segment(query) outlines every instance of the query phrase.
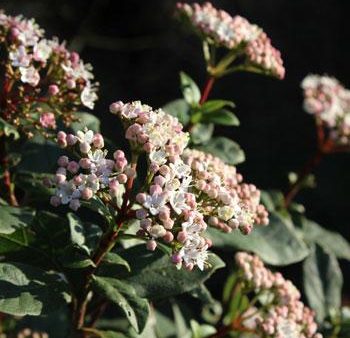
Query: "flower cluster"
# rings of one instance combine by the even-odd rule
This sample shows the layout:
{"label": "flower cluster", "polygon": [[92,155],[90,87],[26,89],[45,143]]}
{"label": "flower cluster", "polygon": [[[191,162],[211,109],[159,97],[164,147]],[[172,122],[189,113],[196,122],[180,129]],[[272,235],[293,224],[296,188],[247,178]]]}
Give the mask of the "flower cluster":
{"label": "flower cluster", "polygon": [[220,159],[210,154],[196,150],[186,149],[183,155],[184,162],[191,167],[193,179],[193,190],[197,192],[197,201],[200,206],[202,212],[208,219],[209,225],[214,226],[226,232],[230,232],[234,229],[239,228],[245,234],[250,233],[254,224],[260,224],[264,225],[268,224],[268,214],[264,206],[260,204],[260,192],[254,185],[250,184],[242,183],[243,178],[236,170],[234,166],[227,165]]}
{"label": "flower cluster", "polygon": [[253,289],[256,295],[259,296],[262,304],[261,309],[257,304],[253,310],[249,308],[245,315],[251,319],[251,315],[247,315],[250,311],[254,313],[254,324],[261,330],[263,337],[286,338],[323,338],[317,331],[317,325],[314,319],[314,313],[300,301],[300,293],[290,280],[285,280],[280,273],[274,273],[265,267],[264,264],[259,257],[243,252],[236,253],[236,262],[240,270],[239,275],[246,288],[250,290]]}
{"label": "flower cluster", "polygon": [[33,19],[29,20],[19,16],[9,16],[0,12],[0,48],[4,56],[1,63],[4,81],[2,97],[0,104],[3,112],[2,117],[8,122],[18,127],[30,137],[34,130],[40,130],[45,134],[47,130],[56,128],[56,121],[59,116],[66,123],[71,122],[74,118],[73,112],[82,105],[92,109],[97,98],[96,92],[97,84],[93,82],[92,68],[90,64],[84,64],[77,53],[68,51],[63,43],[59,43],[56,38],[49,40],[44,38],[44,32]]}
{"label": "flower cluster", "polygon": [[350,144],[350,90],[345,88],[334,78],[328,76],[312,75],[308,75],[302,82],[301,86],[304,92],[304,109],[309,113],[314,115],[324,125],[330,130],[330,136],[336,143],[345,144]]}
{"label": "flower cluster", "polygon": [[45,332],[41,332],[33,330],[29,328],[25,328],[16,334],[16,338],[47,338],[50,336]]}
{"label": "flower cluster", "polygon": [[247,68],[252,67],[282,79],[285,74],[285,70],[283,66],[283,62],[279,51],[273,47],[270,40],[260,27],[251,23],[246,19],[237,15],[233,17],[225,11],[214,8],[211,3],[207,2],[202,5],[195,3],[191,5],[184,3],[177,3],[178,10],[186,17],[204,39],[209,43],[235,51],[238,55],[246,58],[246,64]]}
{"label": "flower cluster", "polygon": [[104,140],[101,134],[88,130],[83,131],[78,131],[76,135],[70,134],[60,131],[57,136],[58,145],[62,148],[68,147],[79,156],[76,160],[71,160],[66,156],[59,157],[58,162],[59,167],[56,172],[55,178],[53,184],[55,188],[55,192],[50,201],[52,205],[56,207],[62,204],[69,204],[70,208],[76,211],[81,205],[80,200],[88,201],[95,196],[103,197],[104,193],[108,194],[109,199],[116,200],[122,191],[121,187],[127,182],[128,177],[133,177],[136,173],[129,167],[123,151],[118,150],[113,153],[114,160],[106,159],[107,151],[103,149],[104,145]]}
{"label": "flower cluster", "polygon": [[137,194],[136,200],[141,207],[136,211],[136,216],[140,221],[141,229],[138,234],[148,239],[147,248],[153,251],[157,245],[156,241],[161,239],[165,242],[173,244],[174,252],[172,258],[173,262],[179,266],[183,265],[190,270],[196,265],[203,270],[207,255],[207,249],[211,243],[203,235],[207,226],[202,215],[197,209],[196,196],[189,191],[192,180],[190,167],[183,162],[181,156],[188,141],[188,135],[182,131],[182,126],[177,119],[161,110],[154,110],[150,107],[137,102],[123,104],[119,102],[113,103],[110,107],[111,112],[118,115],[125,125],[126,131],[125,137],[130,141],[135,152],[142,151],[147,153],[149,171],[145,189]]}

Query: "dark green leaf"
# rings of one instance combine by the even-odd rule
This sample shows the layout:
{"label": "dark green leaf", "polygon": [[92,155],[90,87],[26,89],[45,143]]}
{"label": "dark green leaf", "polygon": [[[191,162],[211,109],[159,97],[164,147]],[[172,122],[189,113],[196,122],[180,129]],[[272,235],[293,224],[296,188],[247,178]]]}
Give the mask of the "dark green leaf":
{"label": "dark green leaf", "polygon": [[303,270],[304,288],[309,304],[316,312],[317,321],[321,323],[331,310],[338,310],[341,305],[341,292],[343,281],[342,274],[336,256],[325,251],[322,247],[315,245],[309,257],[303,262]]}
{"label": "dark green leaf", "polygon": [[163,106],[163,110],[167,113],[178,118],[180,122],[184,125],[187,125],[190,119],[190,107],[187,102],[183,99],[177,99],[175,100],[170,102]]}
{"label": "dark green leaf", "polygon": [[211,139],[209,143],[199,147],[197,147],[199,150],[210,153],[218,157],[228,164],[234,165],[245,161],[245,156],[243,151],[238,144],[231,140],[225,137],[216,137]]}
{"label": "dark green leaf", "polygon": [[27,227],[32,221],[34,217],[34,211],[28,208],[22,208],[7,206],[0,206],[0,234],[10,234],[23,227]]}
{"label": "dark green leaf", "polygon": [[30,140],[26,142],[23,146],[21,150],[22,160],[18,166],[18,170],[25,171],[40,173],[49,173],[54,172],[57,166],[57,160],[59,156],[64,152],[60,149],[55,142],[50,141],[39,135]]}
{"label": "dark green leaf", "polygon": [[82,130],[86,127],[86,128],[95,132],[100,132],[100,121],[96,116],[86,112],[77,112],[73,114],[80,119],[78,120],[80,121],[74,122],[70,125],[70,129],[71,129],[75,132]]}
{"label": "dark green leaf", "polygon": [[115,265],[120,265],[125,267],[127,271],[129,271],[130,273],[131,269],[129,263],[119,255],[115,253],[111,252],[110,252],[106,254],[103,260],[103,262],[108,264]]}
{"label": "dark green leaf", "polygon": [[292,224],[289,224],[286,219],[273,212],[270,216],[270,225],[257,227],[248,235],[244,235],[237,231],[230,233],[224,233],[216,229],[210,228],[209,231],[210,237],[213,241],[214,247],[218,247],[227,250],[243,250],[253,252],[257,254],[267,263],[273,265],[287,265],[301,261],[309,254],[309,252],[304,242],[299,237]]}
{"label": "dark green leaf", "polygon": [[200,91],[197,85],[186,73],[182,72],[180,72],[180,77],[181,89],[186,102],[192,106],[196,105],[200,102],[201,95]]}
{"label": "dark green leaf", "polygon": [[149,306],[147,300],[142,298],[138,297],[133,287],[122,281],[111,278],[94,276],[93,278],[92,285],[93,288],[97,293],[106,298],[119,307],[123,310],[127,318],[134,329],[138,332],[142,332],[146,324],[149,313]]}
{"label": "dark green leaf", "polygon": [[211,123],[209,124],[196,123],[193,127],[191,131],[191,141],[196,145],[204,144],[208,143],[211,138],[213,134],[214,128],[214,124]]}
{"label": "dark green leaf", "polygon": [[204,114],[214,112],[219,110],[225,107],[229,107],[234,108],[235,106],[234,102],[226,100],[210,100],[203,103],[203,104],[200,108],[201,110]]}
{"label": "dark green leaf", "polygon": [[44,314],[54,310],[66,304],[68,299],[67,290],[67,285],[59,275],[53,273],[49,273],[40,269],[27,265],[16,263],[0,263],[0,311],[8,314],[20,316],[27,315],[33,315],[35,316]]}
{"label": "dark green leaf", "polygon": [[306,241],[310,243],[316,243],[323,247],[326,250],[333,253],[336,257],[345,259],[350,260],[350,245],[348,241],[342,236],[338,233],[330,231],[322,227],[318,224],[310,220],[303,218],[302,225],[303,234]]}
{"label": "dark green leaf", "polygon": [[5,137],[9,137],[13,136],[13,137],[16,141],[19,137],[19,134],[16,127],[10,124],[4,120],[5,119],[0,118],[0,137],[3,135],[7,136]]}
{"label": "dark green leaf", "polygon": [[239,126],[240,124],[239,120],[238,119],[235,114],[225,109],[221,109],[221,110],[205,114],[202,115],[201,122],[219,124],[217,125],[234,126]]}
{"label": "dark green leaf", "polygon": [[72,213],[68,213],[67,215],[70,231],[70,232],[71,243],[76,245],[81,246],[85,244],[85,240],[84,229],[82,221],[80,220],[78,216]]}
{"label": "dark green leaf", "polygon": [[129,263],[131,267],[131,273],[127,276],[126,280],[130,285],[134,286],[138,294],[142,297],[150,299],[167,299],[170,297],[187,292],[199,287],[207,279],[218,269],[224,267],[224,262],[217,256],[213,254],[209,254],[209,267],[202,271],[197,268],[190,272],[183,269],[179,270],[171,262],[169,256],[165,255],[159,251],[151,253],[145,250],[144,245],[139,245],[129,249],[121,254]]}

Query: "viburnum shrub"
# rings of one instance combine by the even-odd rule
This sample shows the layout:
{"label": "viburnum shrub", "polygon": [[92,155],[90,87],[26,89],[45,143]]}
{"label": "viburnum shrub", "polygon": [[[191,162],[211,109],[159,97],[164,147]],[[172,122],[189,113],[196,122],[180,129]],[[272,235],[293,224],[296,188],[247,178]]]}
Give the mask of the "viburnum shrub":
{"label": "viburnum shrub", "polygon": [[[349,150],[349,93],[336,79],[310,74],[302,83],[305,110],[315,116],[318,139],[317,153],[299,174],[291,173],[289,191],[261,191],[253,184],[245,181],[236,166],[245,160],[244,152],[237,143],[227,138],[213,135],[215,124],[234,128],[239,125],[232,100],[208,99],[213,85],[222,77],[237,71],[254,72],[283,80],[285,71],[280,53],[260,27],[239,16],[233,16],[208,4],[178,3],[177,17],[198,34],[202,42],[208,80],[201,92],[193,79],[184,72],[179,73],[182,97],[156,109],[137,100],[126,103],[118,100],[110,104],[110,111],[124,131],[118,129],[111,140],[102,135],[99,121],[93,114],[78,112],[82,105],[93,110],[97,89],[91,66],[83,63],[77,53],[70,51],[56,39],[46,40],[42,29],[32,20],[0,14],[1,75],[2,84],[0,120],[1,165],[0,218],[0,337],[145,337],[191,337],[294,338],[347,337],[350,323],[349,310],[341,304],[342,276],[337,258],[350,260],[350,244],[340,235],[329,231],[305,217],[304,207],[293,200],[302,188],[314,186],[311,172],[325,154]],[[302,262],[303,278],[303,293],[280,273],[276,267]],[[225,261],[230,266],[223,279],[207,287],[204,283],[216,270],[225,266]]]}

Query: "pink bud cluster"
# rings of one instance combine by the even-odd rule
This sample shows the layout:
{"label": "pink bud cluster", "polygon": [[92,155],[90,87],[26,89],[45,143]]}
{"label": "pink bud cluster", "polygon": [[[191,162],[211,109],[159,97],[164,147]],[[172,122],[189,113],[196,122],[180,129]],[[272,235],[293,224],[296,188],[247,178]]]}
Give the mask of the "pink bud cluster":
{"label": "pink bud cluster", "polygon": [[41,332],[33,330],[29,328],[24,328],[16,334],[16,338],[49,338],[49,335],[45,332]]}
{"label": "pink bud cluster", "polygon": [[256,295],[261,295],[261,307],[255,304],[254,312],[256,315],[254,316],[255,324],[263,334],[263,337],[280,338],[290,337],[301,338],[322,338],[322,336],[318,333],[313,311],[304,305],[300,300],[300,293],[290,280],[285,280],[280,273],[274,273],[265,267],[264,264],[259,257],[243,252],[236,253],[236,262],[239,268],[239,274],[243,287],[249,290],[253,289]]}
{"label": "pink bud cluster", "polygon": [[301,86],[304,92],[304,108],[308,113],[312,114],[324,124],[330,130],[330,136],[336,143],[343,144],[350,144],[350,90],[345,88],[334,78],[327,76],[313,75],[309,75],[302,81]]}
{"label": "pink bud cluster", "polygon": [[140,206],[135,215],[140,221],[141,228],[139,235],[148,238],[147,248],[154,251],[159,240],[173,245],[174,249],[172,260],[179,267],[183,265],[186,269],[191,270],[196,266],[203,270],[207,256],[207,249],[210,243],[203,235],[207,226],[202,215],[198,212],[195,194],[190,192],[190,184],[192,179],[190,167],[182,161],[181,156],[188,141],[188,134],[182,131],[182,126],[178,120],[160,109],[154,111],[150,106],[144,105],[139,101],[125,104],[121,102],[113,103],[110,107],[111,112],[120,116],[126,127],[125,137],[131,142],[134,151],[145,151],[148,156],[149,172],[146,190],[137,194],[136,199]]}
{"label": "pink bud cluster", "polygon": [[283,79],[285,75],[285,69],[283,65],[283,61],[279,50],[272,46],[270,38],[262,31],[257,38],[248,42],[245,51],[249,65],[253,65],[259,69],[280,79]]}
{"label": "pink bud cluster", "polygon": [[178,10],[188,18],[190,22],[205,40],[215,45],[227,48],[231,50],[236,50],[237,54],[245,57],[246,61],[245,65],[247,70],[251,67],[257,68],[266,73],[275,76],[280,79],[284,78],[285,72],[282,59],[279,51],[273,47],[270,40],[260,27],[251,23],[246,19],[237,15],[233,17],[225,11],[214,8],[211,3],[207,2],[202,5],[195,3],[194,4],[178,3],[177,6]]}
{"label": "pink bud cluster", "polygon": [[209,225],[216,227],[226,232],[230,232],[234,229],[240,229],[242,233],[247,234],[251,232],[254,224],[268,225],[268,213],[263,205],[260,204],[260,192],[254,185],[250,184],[242,183],[243,177],[237,172],[235,167],[226,164],[220,159],[210,154],[191,149],[185,149],[183,156],[184,162],[190,166],[192,170],[193,182],[193,188],[197,193],[197,200],[202,212],[206,217]]}
{"label": "pink bud cluster", "polygon": [[60,131],[57,135],[57,143],[62,148],[70,148],[76,152],[80,157],[74,161],[65,156],[60,156],[57,162],[58,166],[53,184],[55,188],[55,192],[50,201],[52,205],[56,207],[62,204],[69,204],[69,207],[75,211],[81,206],[81,200],[88,201],[96,195],[102,198],[105,193],[111,199],[117,199],[123,190],[122,186],[127,182],[128,177],[133,177],[136,173],[128,167],[128,163],[123,151],[118,150],[113,154],[114,160],[106,159],[107,152],[104,148],[104,140],[101,134],[88,130],[83,131],[78,131],[76,135],[70,134]]}
{"label": "pink bud cluster", "polygon": [[0,11],[0,46],[3,56],[4,73],[1,77],[5,78],[3,91],[5,107],[3,115],[6,121],[18,127],[30,137],[34,130],[39,130],[46,134],[47,130],[56,128],[56,118],[60,118],[66,123],[70,123],[74,118],[73,112],[83,105],[92,109],[97,98],[96,92],[97,84],[92,82],[94,77],[91,72],[92,68],[90,64],[84,64],[77,53],[68,51],[64,43],[60,44],[56,38],[49,40],[44,38],[44,32],[33,19],[28,20],[20,16],[9,16]]}

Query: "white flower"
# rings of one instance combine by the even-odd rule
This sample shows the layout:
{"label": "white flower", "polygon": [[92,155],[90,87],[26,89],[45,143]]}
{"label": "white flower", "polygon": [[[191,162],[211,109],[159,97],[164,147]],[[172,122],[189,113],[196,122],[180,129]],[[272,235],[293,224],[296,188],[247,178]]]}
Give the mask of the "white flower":
{"label": "white flower", "polygon": [[167,160],[167,155],[165,151],[161,149],[156,151],[151,151],[149,157],[152,162],[154,162],[159,165],[165,164]]}
{"label": "white flower", "polygon": [[32,66],[31,66],[27,68],[25,67],[21,67],[19,68],[21,75],[21,80],[23,83],[27,83],[34,87],[37,86],[40,80],[40,76],[37,70]]}
{"label": "white flower", "polygon": [[177,214],[181,214],[183,211],[188,210],[190,209],[188,205],[186,203],[186,195],[184,192],[180,191],[175,191],[177,192],[172,192],[170,196],[170,201],[169,201],[173,209]]}
{"label": "white flower", "polygon": [[157,215],[159,212],[161,207],[162,207],[166,204],[168,195],[164,192],[159,194],[154,193],[153,195],[148,195],[146,196],[146,200],[143,205],[145,208],[149,210],[152,215]]}
{"label": "white flower", "polygon": [[63,204],[67,204],[71,201],[73,197],[73,192],[74,194],[74,198],[76,198],[79,194],[79,193],[76,189],[75,185],[71,182],[62,182],[58,187],[56,191],[56,196],[60,197],[62,205]]}
{"label": "white flower", "polygon": [[77,135],[78,140],[82,143],[86,143],[90,145],[93,141],[94,133],[92,130],[88,130],[86,131],[77,131],[76,135]]}
{"label": "white flower", "polygon": [[46,62],[49,57],[50,57],[52,50],[52,48],[46,39],[42,39],[40,42],[35,45],[34,46],[33,50],[34,56],[35,61]]}
{"label": "white flower", "polygon": [[234,208],[230,206],[225,206],[218,208],[218,214],[219,218],[225,221],[227,221],[233,217],[235,212]]}
{"label": "white flower", "polygon": [[11,61],[12,66],[17,67],[28,67],[30,63],[31,58],[27,53],[26,48],[22,45],[20,45],[17,50],[9,52],[9,58],[12,62]]}
{"label": "white flower", "polygon": [[83,90],[81,93],[81,100],[82,104],[90,109],[93,109],[94,107],[95,102],[97,99],[98,98],[96,93],[95,91],[91,86],[87,85]]}
{"label": "white flower", "polygon": [[204,265],[207,259],[208,255],[207,250],[208,246],[205,242],[204,238],[197,234],[190,234],[184,245],[181,249],[179,253],[183,260],[186,264],[190,264],[197,265],[200,270],[204,270]]}
{"label": "white flower", "polygon": [[187,177],[191,172],[191,168],[181,160],[178,160],[174,163],[170,163],[170,165],[169,165],[172,170],[172,171],[176,177],[180,178]]}

